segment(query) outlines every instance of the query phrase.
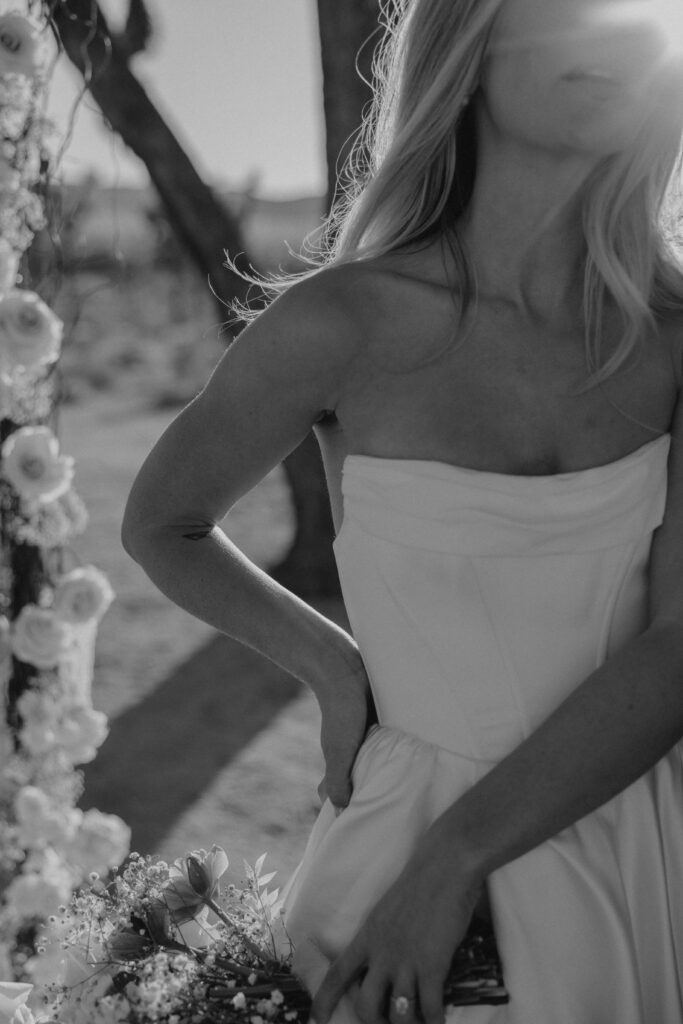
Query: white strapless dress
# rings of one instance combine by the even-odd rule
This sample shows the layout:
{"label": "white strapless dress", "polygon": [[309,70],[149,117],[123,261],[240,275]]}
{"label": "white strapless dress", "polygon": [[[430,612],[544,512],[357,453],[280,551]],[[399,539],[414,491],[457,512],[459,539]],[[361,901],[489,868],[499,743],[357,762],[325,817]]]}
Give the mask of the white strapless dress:
{"label": "white strapless dress", "polygon": [[[370,731],[354,762],[352,802],[337,818],[328,800],[322,807],[301,862],[283,891],[284,923],[296,948],[295,969],[314,993],[332,960],[346,947],[370,909],[400,873],[421,833],[453,802],[536,729],[551,711],[608,656],[645,627],[648,564],[652,535],[664,516],[669,439],[667,434],[612,464],[555,476],[523,477],[469,470],[438,462],[349,455],[344,466],[344,522],[334,547],[349,618],[368,671],[380,724]],[[488,886],[494,926],[511,1001],[506,1005],[450,1009],[449,1024],[683,1024],[683,747],[677,746],[649,772],[608,803],[532,851],[492,873]],[[349,999],[342,999],[333,1024],[358,1024]]]}

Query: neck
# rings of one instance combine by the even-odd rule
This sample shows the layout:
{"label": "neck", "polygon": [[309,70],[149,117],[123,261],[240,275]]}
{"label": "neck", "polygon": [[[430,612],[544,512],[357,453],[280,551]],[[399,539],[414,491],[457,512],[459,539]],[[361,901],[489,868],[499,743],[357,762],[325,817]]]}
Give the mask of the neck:
{"label": "neck", "polygon": [[585,159],[569,158],[499,139],[480,122],[476,179],[473,194],[459,227],[460,232],[475,267],[479,296],[508,304],[520,315],[535,322],[575,323],[581,313],[583,294],[583,271],[586,249],[581,220],[581,193],[592,166]]}

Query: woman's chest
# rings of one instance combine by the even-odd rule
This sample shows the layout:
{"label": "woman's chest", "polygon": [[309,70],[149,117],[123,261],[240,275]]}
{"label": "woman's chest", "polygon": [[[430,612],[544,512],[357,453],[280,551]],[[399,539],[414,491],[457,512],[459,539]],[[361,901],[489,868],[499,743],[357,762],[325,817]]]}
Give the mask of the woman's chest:
{"label": "woman's chest", "polygon": [[[348,451],[387,457],[433,459],[476,469],[520,475],[542,475],[571,471],[615,460],[669,429],[677,397],[677,375],[672,358],[671,339],[662,335],[647,343],[606,381],[589,387],[583,337],[577,333],[555,334],[523,327],[512,319],[485,317],[468,333],[441,346],[441,351],[426,347],[424,359],[414,339],[410,359],[404,339],[399,337],[393,354],[386,345],[371,349],[337,408],[337,444],[345,444]],[[616,350],[617,337],[606,335],[605,356]]]}
{"label": "woman's chest", "polygon": [[343,517],[341,478],[345,455],[357,453],[387,458],[434,460],[472,469],[524,476],[540,476],[579,470],[616,461],[670,429],[681,377],[679,353],[683,330],[672,325],[609,379],[595,387],[586,387],[587,373],[583,338],[520,331],[514,324],[501,323],[453,342],[433,331],[428,344],[420,345],[414,323],[402,334],[398,318],[380,345],[369,344],[368,353],[339,402],[334,415],[326,418],[316,430],[323,457],[334,522],[338,529]]}

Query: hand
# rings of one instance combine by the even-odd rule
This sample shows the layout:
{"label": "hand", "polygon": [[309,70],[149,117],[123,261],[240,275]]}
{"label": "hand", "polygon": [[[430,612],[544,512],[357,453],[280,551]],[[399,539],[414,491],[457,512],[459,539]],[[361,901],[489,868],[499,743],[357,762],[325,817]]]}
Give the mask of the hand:
{"label": "hand", "polygon": [[318,694],[322,715],[321,745],[326,767],[326,773],[318,788],[319,797],[324,801],[327,796],[337,809],[347,806],[352,793],[351,773],[355,759],[373,717],[374,708],[367,673],[358,653],[358,669],[343,678],[335,680],[322,695]]}
{"label": "hand", "polygon": [[[375,906],[348,947],[333,963],[313,1000],[310,1019],[318,1024],[326,1024],[343,994],[356,982],[349,994],[358,1017],[367,1024],[379,1024],[388,1020],[393,1024],[414,1024],[417,1020],[430,1024],[441,1024],[445,1019],[443,992],[453,955],[466,933],[480,891],[480,882],[464,882],[454,863],[455,857],[443,848],[426,853],[423,849],[413,857],[397,880]],[[400,1015],[391,999],[403,995],[409,999],[407,1012]]]}

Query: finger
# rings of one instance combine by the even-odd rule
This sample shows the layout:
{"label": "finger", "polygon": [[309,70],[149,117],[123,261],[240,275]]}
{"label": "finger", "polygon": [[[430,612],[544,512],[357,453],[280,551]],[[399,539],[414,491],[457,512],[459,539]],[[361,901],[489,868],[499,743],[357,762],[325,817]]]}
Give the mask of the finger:
{"label": "finger", "polygon": [[445,1013],[443,1002],[444,979],[438,974],[432,973],[421,975],[418,980],[418,988],[417,992],[421,1017],[425,1024],[445,1024]]}
{"label": "finger", "polygon": [[318,793],[322,806],[328,799],[334,810],[335,816],[339,816],[344,808],[349,804],[338,805],[332,800],[327,791],[324,779],[318,787]]}
{"label": "finger", "polygon": [[326,1024],[341,998],[351,983],[359,977],[365,970],[367,957],[364,943],[357,938],[347,948],[332,964],[313,999],[310,1015],[317,1024]]}
{"label": "finger", "polygon": [[344,807],[348,805],[351,795],[351,784],[348,776],[334,776],[326,775],[324,782],[325,792],[333,804],[337,807]]}
{"label": "finger", "polygon": [[391,984],[388,1002],[388,1016],[391,1024],[415,1024],[419,1019],[417,994],[418,990],[417,981],[414,974],[403,971],[397,973]]}
{"label": "finger", "polygon": [[332,806],[335,812],[335,816],[339,816],[344,808],[348,803],[341,805],[337,805],[328,795],[325,778],[323,779],[317,788],[318,795],[322,805],[329,799]]}
{"label": "finger", "polygon": [[353,1001],[354,1007],[359,1018],[366,1024],[386,1024],[387,1016],[387,1003],[391,985],[390,978],[387,972],[369,969]]}

